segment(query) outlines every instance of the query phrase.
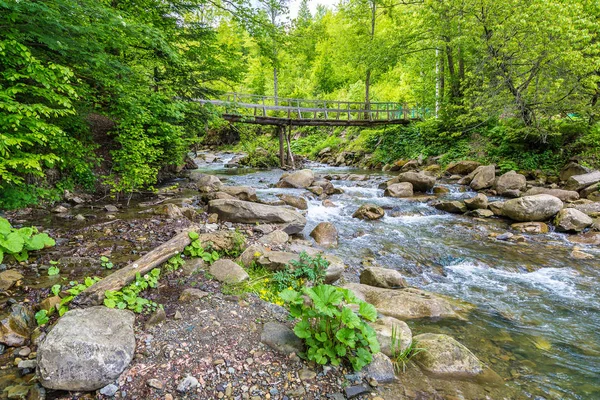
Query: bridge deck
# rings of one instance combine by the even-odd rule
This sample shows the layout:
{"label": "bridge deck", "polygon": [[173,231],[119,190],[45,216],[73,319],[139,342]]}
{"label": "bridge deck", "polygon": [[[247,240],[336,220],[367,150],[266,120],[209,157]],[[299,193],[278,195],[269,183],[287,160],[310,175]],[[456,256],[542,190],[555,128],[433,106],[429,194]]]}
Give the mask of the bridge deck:
{"label": "bridge deck", "polygon": [[195,101],[204,104],[209,104],[222,109],[223,118],[229,121],[265,125],[288,126],[373,126],[395,124],[407,124],[411,121],[421,119],[427,111],[416,108],[409,108],[405,104],[374,102],[369,103],[322,100],[314,100],[279,98],[264,96],[233,94],[224,94],[223,99],[213,100],[199,99]]}

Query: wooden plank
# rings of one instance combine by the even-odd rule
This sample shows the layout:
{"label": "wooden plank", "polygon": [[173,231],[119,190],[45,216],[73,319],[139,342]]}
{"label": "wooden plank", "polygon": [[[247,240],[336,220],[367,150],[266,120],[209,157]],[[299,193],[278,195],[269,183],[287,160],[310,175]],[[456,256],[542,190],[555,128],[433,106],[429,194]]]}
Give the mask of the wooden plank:
{"label": "wooden plank", "polygon": [[258,117],[254,118],[250,116],[246,116],[230,114],[224,114],[223,118],[228,121],[262,125],[281,126],[359,126],[367,127],[374,126],[397,125],[407,125],[412,121],[405,119],[381,120],[373,120],[371,121],[363,119],[340,120],[332,119],[328,120],[322,119],[293,119],[270,117]]}

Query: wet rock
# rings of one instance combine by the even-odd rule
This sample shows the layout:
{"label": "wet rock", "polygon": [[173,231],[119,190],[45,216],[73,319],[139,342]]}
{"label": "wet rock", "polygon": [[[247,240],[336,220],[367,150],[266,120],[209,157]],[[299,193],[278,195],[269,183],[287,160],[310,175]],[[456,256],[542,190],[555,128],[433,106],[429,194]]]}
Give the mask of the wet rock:
{"label": "wet rock", "polygon": [[263,327],[260,340],[274,350],[286,355],[295,354],[303,353],[304,347],[302,340],[296,336],[292,329],[283,324],[275,322],[267,322]]}
{"label": "wet rock", "polygon": [[[581,190],[580,194],[582,198],[587,198],[589,199],[589,196],[598,193],[600,193],[600,183],[597,183],[592,185]],[[600,200],[591,199],[589,200],[595,201],[600,201]]]}
{"label": "wet rock", "polygon": [[522,223],[516,223],[511,225],[511,228],[517,231],[522,233],[539,234],[544,234],[549,232],[549,228],[548,225],[542,222],[526,222]]}
{"label": "wet rock", "polygon": [[338,245],[338,232],[336,228],[332,223],[328,222],[321,222],[311,231],[310,235],[319,245],[327,247],[334,247]]}
{"label": "wet rock", "polygon": [[283,194],[278,196],[285,204],[289,205],[298,209],[305,210],[309,209],[308,208],[308,204],[306,199],[302,197],[285,194]]}
{"label": "wet rock", "polygon": [[465,200],[465,205],[469,210],[473,210],[486,209],[488,206],[488,199],[486,195],[482,193],[478,193],[475,197],[468,199]]}
{"label": "wet rock", "polygon": [[553,189],[538,187],[533,187],[525,192],[522,196],[531,196],[540,194],[544,194],[551,195],[558,198],[563,202],[572,201],[578,200],[580,196],[578,192],[559,189]]}
{"label": "wet rock", "polygon": [[218,190],[223,184],[219,178],[213,175],[204,174],[198,171],[190,172],[189,177],[190,180],[195,183],[198,188],[205,192],[214,191]]}
{"label": "wet rock", "polygon": [[446,172],[451,175],[466,175],[474,171],[477,167],[481,166],[481,163],[474,161],[469,161],[465,160],[465,161],[452,162],[446,167]]}
{"label": "wet rock", "polygon": [[496,237],[497,240],[506,241],[512,239],[515,235],[509,232],[507,232],[502,234],[501,234],[497,236]]}
{"label": "wet rock", "polygon": [[176,390],[181,393],[186,393],[197,388],[199,384],[198,380],[194,377],[190,375],[189,375],[180,381],[178,385]]}
{"label": "wet rock", "polygon": [[33,313],[29,307],[19,304],[14,304],[11,308],[11,314],[0,322],[0,343],[13,347],[19,347],[25,345],[29,340],[32,329],[35,323]]}
{"label": "wet rock", "polygon": [[209,293],[195,288],[186,288],[181,294],[179,298],[179,302],[185,303],[194,301],[199,300],[209,295]]}
{"label": "wet rock", "polygon": [[451,379],[468,379],[478,377],[483,377],[486,368],[483,364],[470,350],[450,336],[442,334],[425,333],[414,337],[413,339],[423,351],[416,354],[413,359],[419,366],[425,372],[436,377]]}
{"label": "wet rock", "polygon": [[313,183],[314,179],[314,172],[308,169],[304,169],[288,174],[284,174],[276,185],[276,187],[281,188],[308,188]]}
{"label": "wet rock", "polygon": [[312,193],[318,196],[321,196],[324,192],[323,188],[319,186],[312,186],[307,188],[307,190],[308,190]]}
{"label": "wet rock", "polygon": [[23,383],[17,384],[6,387],[3,391],[6,398],[11,399],[17,399],[21,400],[27,398],[28,394],[32,387]]}
{"label": "wet rock", "polygon": [[465,204],[461,201],[453,200],[455,201],[439,201],[432,203],[432,206],[437,209],[445,212],[461,214],[466,212],[467,208]]}
{"label": "wet rock", "polygon": [[[414,191],[419,192],[426,192],[430,190],[434,187],[436,180],[435,178],[425,174],[416,172],[405,172],[400,174],[392,181],[402,182],[407,182],[412,184]],[[397,183],[393,182],[391,183]]]}
{"label": "wet rock", "polygon": [[414,288],[392,289],[388,289],[378,288],[361,284],[351,283],[343,286],[352,291],[360,298],[375,306],[380,313],[402,320],[410,319],[429,318],[453,318],[464,319],[463,314],[473,309],[471,305],[445,296],[435,294]]}
{"label": "wet rock", "polygon": [[570,255],[575,259],[580,260],[590,260],[595,258],[594,255],[585,252],[580,249],[581,248],[575,247],[572,251]]}
{"label": "wet rock", "polygon": [[595,171],[584,174],[578,175],[574,175],[569,178],[565,186],[565,189],[570,190],[574,190],[578,191],[597,183],[600,182],[600,171]]}
{"label": "wet rock", "polygon": [[373,358],[370,364],[366,366],[364,370],[366,378],[369,380],[373,379],[379,383],[385,383],[393,381],[395,378],[394,366],[393,366],[392,362],[388,356],[381,352],[373,355]]}
{"label": "wet rock", "polygon": [[525,176],[517,173],[514,171],[510,171],[500,176],[494,183],[494,188],[498,195],[502,196],[511,197],[517,197],[526,189],[527,185]]}
{"label": "wet rock", "polygon": [[259,239],[259,243],[263,244],[267,246],[280,245],[287,243],[289,239],[289,235],[283,231],[279,230],[276,230],[266,235]]}
{"label": "wet rock", "polygon": [[589,216],[582,212],[576,209],[572,208],[565,208],[558,213],[555,218],[554,223],[557,231],[568,232],[579,232],[587,228],[593,224],[593,220]]}
{"label": "wet rock", "polygon": [[54,207],[52,210],[53,213],[59,214],[63,214],[68,212],[68,209],[65,207],[61,205]]}
{"label": "wet rock", "polygon": [[570,177],[577,175],[582,175],[591,172],[591,170],[577,163],[572,161],[565,165],[561,170],[559,174],[560,181],[568,181]]}
{"label": "wet rock", "polygon": [[311,187],[320,187],[323,189],[323,193],[329,195],[336,194],[338,190],[337,190],[329,180],[321,179],[317,179],[319,180],[315,180],[312,184]]}
{"label": "wet rock", "polygon": [[473,178],[470,183],[470,187],[474,190],[478,191],[479,190],[490,188],[493,184],[495,180],[495,165],[490,165],[486,166],[481,166],[477,168],[474,172]]}
{"label": "wet rock", "polygon": [[322,201],[322,206],[330,208],[336,207],[336,205],[330,200],[327,199]]}
{"label": "wet rock", "polygon": [[507,200],[504,204],[502,211],[502,214],[507,217],[516,221],[528,222],[531,221],[544,221],[549,219],[558,213],[562,209],[563,205],[562,201],[554,196],[542,194]]}
{"label": "wet rock", "polygon": [[392,184],[387,187],[384,192],[384,196],[397,198],[412,197],[413,195],[413,185],[409,182],[403,182],[399,183]]}
{"label": "wet rock", "polygon": [[213,192],[202,195],[201,197],[204,202],[208,202],[212,200],[216,200],[223,199],[227,200],[228,199],[234,200],[237,198],[227,193],[220,191],[216,191],[218,192]]}
{"label": "wet rock", "polygon": [[366,220],[375,220],[383,218],[385,214],[384,210],[380,207],[374,204],[365,204],[361,206],[351,217]]}
{"label": "wet rock", "polygon": [[249,275],[247,273],[244,269],[234,262],[228,259],[219,259],[212,264],[209,268],[210,274],[217,280],[221,282],[230,283],[239,283],[249,279]]}
{"label": "wet rock", "polygon": [[0,273],[0,291],[5,291],[9,289],[19,280],[23,279],[23,275],[19,272],[13,269],[7,270]]}
{"label": "wet rock", "polygon": [[450,191],[451,190],[446,187],[442,186],[435,186],[433,189],[433,193],[436,195],[441,195],[449,193]]}
{"label": "wet rock", "polygon": [[256,194],[256,190],[254,188],[247,186],[224,186],[220,188],[220,191],[228,194],[240,200],[244,201],[257,202],[258,198]]}
{"label": "wet rock", "polygon": [[183,214],[182,209],[177,206],[173,204],[161,204],[155,208],[154,213],[157,215],[162,215],[166,216],[171,219],[180,219],[185,218]]}
{"label": "wet rock", "polygon": [[465,215],[468,215],[477,218],[489,218],[494,216],[495,215],[491,210],[485,209],[478,209],[470,211]]}
{"label": "wet rock", "polygon": [[494,215],[499,216],[503,216],[503,213],[504,201],[493,201],[495,202],[491,202],[487,205],[491,212],[492,211]]}
{"label": "wet rock", "polygon": [[256,223],[276,223],[284,225],[282,230],[289,234],[300,233],[306,224],[306,220],[304,216],[295,211],[280,207],[260,204],[238,200],[214,200],[209,202],[209,212],[213,212],[217,213],[222,221],[245,223],[251,224]]}
{"label": "wet rock", "polygon": [[20,361],[17,366],[20,369],[25,369],[34,370],[37,366],[37,361],[35,360],[22,360],[24,361]]}
{"label": "wet rock", "polygon": [[72,391],[88,391],[98,389],[114,381],[130,363],[133,357],[135,348],[135,339],[133,327],[135,316],[129,311],[96,306],[85,309],[77,309],[69,311],[63,315],[38,348],[38,371],[41,384],[47,388]]}
{"label": "wet rock", "polygon": [[[412,333],[408,325],[404,322],[392,317],[382,316],[374,322],[369,323],[376,333],[378,341],[380,345],[381,352],[388,356],[392,356],[393,352],[402,352],[409,348],[412,342]],[[395,334],[395,342],[392,343],[393,331]]]}
{"label": "wet rock", "polygon": [[569,235],[568,240],[572,243],[600,246],[600,233],[592,232],[587,232],[582,234],[570,236]]}
{"label": "wet rock", "polygon": [[406,281],[398,271],[386,268],[376,267],[368,267],[363,270],[360,275],[360,283],[366,285],[383,288],[401,288],[409,286]]}
{"label": "wet rock", "polygon": [[115,213],[119,211],[119,210],[116,206],[112,205],[105,205],[104,208],[107,212],[111,213]]}

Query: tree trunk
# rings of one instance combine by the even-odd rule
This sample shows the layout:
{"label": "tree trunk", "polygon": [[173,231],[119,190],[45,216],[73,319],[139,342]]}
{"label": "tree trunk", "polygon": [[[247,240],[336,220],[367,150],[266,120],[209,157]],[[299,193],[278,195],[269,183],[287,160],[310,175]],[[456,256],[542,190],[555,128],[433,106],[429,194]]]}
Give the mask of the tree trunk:
{"label": "tree trunk", "polygon": [[278,72],[277,67],[275,67],[273,68],[274,80],[274,93],[275,103],[276,107],[279,103],[278,102]]}

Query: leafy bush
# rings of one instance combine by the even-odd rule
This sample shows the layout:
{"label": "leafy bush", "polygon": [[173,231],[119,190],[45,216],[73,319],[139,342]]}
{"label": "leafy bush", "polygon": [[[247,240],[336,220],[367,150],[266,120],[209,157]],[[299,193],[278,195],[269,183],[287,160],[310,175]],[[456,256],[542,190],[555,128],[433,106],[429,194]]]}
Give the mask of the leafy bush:
{"label": "leafy bush", "polygon": [[[303,339],[308,349],[305,355],[307,359],[323,365],[328,363],[339,365],[342,360],[347,360],[352,366],[354,370],[358,371],[371,362],[373,354],[378,353],[380,348],[374,329],[365,321],[376,321],[377,313],[375,307],[359,299],[349,290],[328,285],[320,285],[310,288],[304,288],[302,292],[289,289],[284,290],[280,295],[282,299],[288,306],[292,317],[300,319],[294,327],[294,332],[299,338]],[[348,305],[357,304],[359,308],[357,315]],[[305,296],[309,298],[307,302]]]}
{"label": "leafy bush", "polygon": [[299,254],[299,260],[292,260],[290,264],[285,269],[275,273],[272,278],[279,292],[289,288],[298,291],[309,282],[316,285],[323,283],[329,262],[319,254],[315,257],[311,257],[304,251]]}
{"label": "leafy bush", "polygon": [[12,255],[18,261],[23,261],[27,260],[29,256],[28,252],[44,249],[55,245],[55,241],[45,233],[39,233],[35,227],[13,228],[8,220],[0,217],[0,263],[3,261],[4,255]]}

